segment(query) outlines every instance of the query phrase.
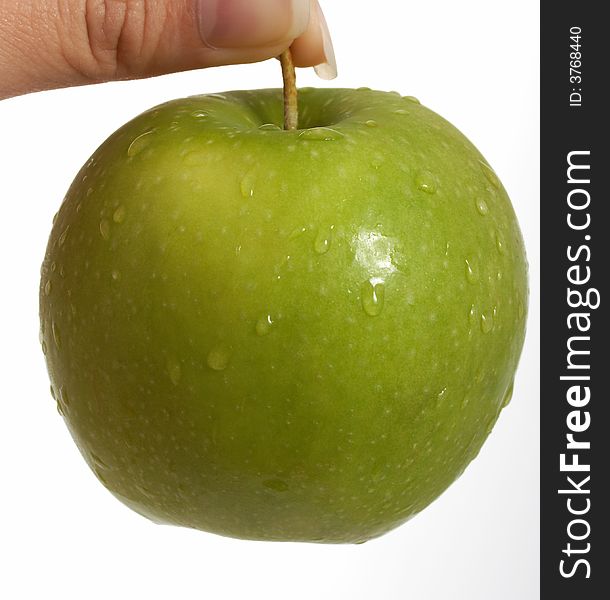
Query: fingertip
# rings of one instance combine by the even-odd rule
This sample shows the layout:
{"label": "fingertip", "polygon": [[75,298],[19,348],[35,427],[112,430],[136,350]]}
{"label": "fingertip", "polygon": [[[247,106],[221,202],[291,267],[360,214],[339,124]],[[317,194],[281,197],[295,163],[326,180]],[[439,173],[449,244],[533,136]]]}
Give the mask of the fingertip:
{"label": "fingertip", "polygon": [[266,47],[284,40],[289,41],[301,35],[307,29],[310,18],[311,5],[309,0],[197,0],[197,13],[200,35],[207,47],[215,49],[225,49]]}
{"label": "fingertip", "polygon": [[322,10],[317,0],[311,0],[309,25],[304,34],[295,39],[291,47],[294,62],[296,67],[314,67],[315,72],[320,78],[328,80],[334,79],[337,75],[337,66],[331,36]]}

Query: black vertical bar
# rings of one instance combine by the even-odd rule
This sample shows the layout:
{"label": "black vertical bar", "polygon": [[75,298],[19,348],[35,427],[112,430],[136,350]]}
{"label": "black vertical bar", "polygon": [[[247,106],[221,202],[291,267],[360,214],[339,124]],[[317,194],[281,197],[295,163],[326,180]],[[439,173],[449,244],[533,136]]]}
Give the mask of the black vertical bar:
{"label": "black vertical bar", "polygon": [[607,89],[610,78],[608,37],[604,2],[543,0],[541,10],[541,366],[541,599],[547,600],[610,598],[606,582],[610,568],[609,528],[610,498],[610,397],[604,379],[610,368],[610,339],[607,314],[610,247],[606,211],[610,202],[610,115]]}

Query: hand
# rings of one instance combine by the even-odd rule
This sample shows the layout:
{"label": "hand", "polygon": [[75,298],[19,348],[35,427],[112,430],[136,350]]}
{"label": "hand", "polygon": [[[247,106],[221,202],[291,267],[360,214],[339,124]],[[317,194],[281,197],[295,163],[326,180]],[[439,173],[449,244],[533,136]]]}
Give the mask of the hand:
{"label": "hand", "polygon": [[321,77],[331,79],[336,76],[336,67],[330,35],[317,0],[0,0],[0,99],[35,91],[121,79],[141,78],[172,72],[220,65],[261,61],[278,55],[290,45],[296,67],[314,66]]}

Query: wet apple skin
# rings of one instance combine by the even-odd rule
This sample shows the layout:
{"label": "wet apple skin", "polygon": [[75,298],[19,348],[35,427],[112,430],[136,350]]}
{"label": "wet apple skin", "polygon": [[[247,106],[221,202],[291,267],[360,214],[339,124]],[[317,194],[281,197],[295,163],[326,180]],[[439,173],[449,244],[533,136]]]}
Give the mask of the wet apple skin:
{"label": "wet apple skin", "polygon": [[339,543],[364,541],[396,527],[423,509],[450,485],[477,454],[509,396],[525,333],[527,302],[527,262],[518,224],[506,191],[477,149],[454,126],[412,99],[370,90],[312,89],[300,91],[300,131],[281,131],[281,90],[231,92],[172,101],[141,114],[107,139],[80,171],[69,190],[54,223],[42,269],[40,304],[42,336],[53,394],[80,451],[102,483],[125,504],[151,519],[239,538]]}

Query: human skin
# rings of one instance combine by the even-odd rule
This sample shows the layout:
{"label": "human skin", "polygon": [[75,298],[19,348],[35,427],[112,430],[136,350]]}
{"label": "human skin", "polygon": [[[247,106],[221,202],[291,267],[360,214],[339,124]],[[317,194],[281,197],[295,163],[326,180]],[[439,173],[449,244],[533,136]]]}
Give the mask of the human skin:
{"label": "human skin", "polygon": [[321,77],[331,79],[336,76],[336,64],[329,32],[318,0],[8,0],[0,1],[0,99],[36,91],[115,80],[134,79],[167,73],[230,64],[255,62],[278,56],[291,45],[296,67],[314,66]]}

